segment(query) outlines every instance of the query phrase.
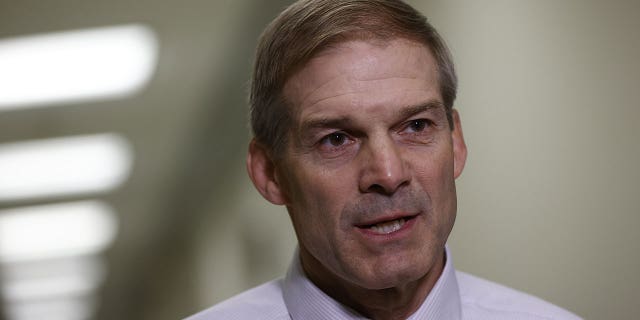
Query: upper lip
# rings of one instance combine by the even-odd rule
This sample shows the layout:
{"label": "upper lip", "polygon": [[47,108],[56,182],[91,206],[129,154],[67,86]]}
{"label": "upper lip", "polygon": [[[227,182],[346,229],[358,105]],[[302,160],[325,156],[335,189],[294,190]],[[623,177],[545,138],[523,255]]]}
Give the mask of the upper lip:
{"label": "upper lip", "polygon": [[400,212],[402,213],[397,213],[385,215],[371,219],[362,221],[363,222],[356,223],[355,226],[360,227],[368,227],[377,224],[391,221],[403,218],[406,219],[412,218],[418,215],[417,213],[410,213]]}

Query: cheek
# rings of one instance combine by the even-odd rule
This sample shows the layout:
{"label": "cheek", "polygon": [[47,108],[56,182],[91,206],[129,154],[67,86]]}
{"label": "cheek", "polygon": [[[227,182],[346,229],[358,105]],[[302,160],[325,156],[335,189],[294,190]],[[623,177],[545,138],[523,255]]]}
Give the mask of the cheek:
{"label": "cheek", "polygon": [[436,192],[445,192],[449,191],[449,187],[454,178],[453,153],[444,150],[430,156],[426,156],[423,154],[416,154],[411,162],[411,168],[414,173],[415,177],[423,187],[428,187],[429,193]]}
{"label": "cheek", "polygon": [[308,210],[321,210],[330,215],[337,215],[346,201],[348,196],[357,190],[357,185],[350,178],[352,171],[346,166],[340,169],[328,169],[322,166],[307,165],[298,166],[291,176],[292,178],[289,184],[293,202],[298,206]]}
{"label": "cheek", "polygon": [[414,163],[413,170],[418,183],[420,186],[431,199],[435,216],[434,218],[446,220],[455,217],[456,205],[456,191],[454,175],[453,156],[451,152],[445,151],[437,157],[431,157]]}
{"label": "cheek", "polygon": [[291,201],[288,207],[294,225],[299,235],[306,238],[317,234],[322,233],[327,237],[337,229],[339,225],[341,208],[344,206],[345,194],[343,186],[337,184],[338,179],[323,174],[322,170],[306,170],[303,172],[297,171],[294,180],[297,183],[289,183],[288,187]]}
{"label": "cheek", "polygon": [[332,186],[325,184],[321,181],[310,179],[313,183],[304,186],[300,186],[295,192],[295,198],[293,198],[293,206],[288,207],[289,212],[299,244],[303,248],[320,261],[327,262],[334,261],[336,252],[340,246],[342,235],[340,224],[340,201],[335,194],[330,191]]}

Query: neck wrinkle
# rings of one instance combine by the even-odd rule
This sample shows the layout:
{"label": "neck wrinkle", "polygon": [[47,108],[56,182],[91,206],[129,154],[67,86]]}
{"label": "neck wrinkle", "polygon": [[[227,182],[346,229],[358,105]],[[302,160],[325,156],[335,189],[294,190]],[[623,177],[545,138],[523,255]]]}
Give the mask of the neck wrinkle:
{"label": "neck wrinkle", "polygon": [[[386,289],[382,291],[367,291],[363,289],[366,305],[358,303],[358,299],[354,299],[352,295],[342,293],[351,291],[338,287],[321,290],[321,284],[317,285],[311,281],[305,272],[301,262],[299,249],[296,249],[293,262],[285,280],[284,293],[285,302],[293,319],[325,319],[329,318],[342,319],[422,319],[428,315],[427,320],[439,315],[446,315],[451,319],[460,319],[461,309],[459,291],[448,249],[445,248],[442,259],[436,265],[437,274],[429,273],[415,283],[415,288],[403,288],[399,294],[397,289]],[[392,300],[394,305],[379,307]]]}

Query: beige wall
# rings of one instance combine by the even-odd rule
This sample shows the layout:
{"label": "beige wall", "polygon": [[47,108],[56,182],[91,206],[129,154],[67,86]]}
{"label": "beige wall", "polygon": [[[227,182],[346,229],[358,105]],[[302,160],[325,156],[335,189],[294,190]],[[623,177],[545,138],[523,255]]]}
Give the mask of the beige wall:
{"label": "beige wall", "polygon": [[[458,268],[539,296],[590,319],[631,319],[639,315],[640,261],[640,187],[640,142],[640,109],[638,105],[640,78],[640,3],[629,1],[449,1],[410,1],[428,16],[449,43],[456,61],[460,80],[457,108],[461,111],[463,126],[469,149],[467,167],[458,182],[459,196],[458,218],[450,242]],[[238,204],[223,208],[228,216],[210,221],[216,232],[204,227],[197,241],[203,254],[198,259],[201,290],[199,305],[205,306],[250,286],[283,273],[289,259],[294,239],[284,210],[266,204],[253,189],[239,166],[236,196],[225,202]],[[220,210],[219,205],[212,205],[211,210]]]}
{"label": "beige wall", "polygon": [[450,241],[455,253],[456,264],[460,268],[538,295],[591,319],[629,319],[637,317],[639,311],[640,265],[640,205],[637,200],[640,195],[640,142],[638,88],[640,84],[640,14],[640,3],[619,1],[436,1],[428,3],[416,2],[448,40],[456,60],[460,78],[460,95],[456,105],[461,111],[470,154],[467,169],[459,181],[459,211],[457,223]]}

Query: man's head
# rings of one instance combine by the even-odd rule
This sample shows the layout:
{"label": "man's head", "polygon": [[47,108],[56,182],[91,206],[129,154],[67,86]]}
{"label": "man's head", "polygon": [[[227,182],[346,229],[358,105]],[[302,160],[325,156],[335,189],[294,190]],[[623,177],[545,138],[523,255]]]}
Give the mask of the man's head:
{"label": "man's head", "polygon": [[448,52],[437,34],[415,10],[398,1],[319,0],[296,3],[275,20],[263,35],[258,50],[252,92],[252,122],[255,134],[247,160],[249,174],[259,192],[272,203],[286,205],[298,238],[302,263],[309,277],[324,290],[340,295],[349,287],[373,290],[403,286],[426,279],[436,280],[443,264],[443,248],[455,220],[456,206],[455,180],[462,171],[467,156],[458,115],[452,106],[455,95],[455,76]]}
{"label": "man's head", "polygon": [[251,114],[251,125],[256,140],[266,147],[274,157],[278,157],[282,152],[287,142],[287,133],[293,124],[292,119],[295,108],[283,95],[283,88],[288,78],[318,52],[337,43],[352,39],[385,41],[396,38],[407,38],[423,44],[428,47],[436,61],[438,73],[438,82],[450,124],[452,119],[450,113],[456,96],[457,80],[450,54],[444,42],[435,30],[418,11],[401,1],[393,0],[307,0],[294,3],[278,16],[263,32],[257,48],[250,96]]}

